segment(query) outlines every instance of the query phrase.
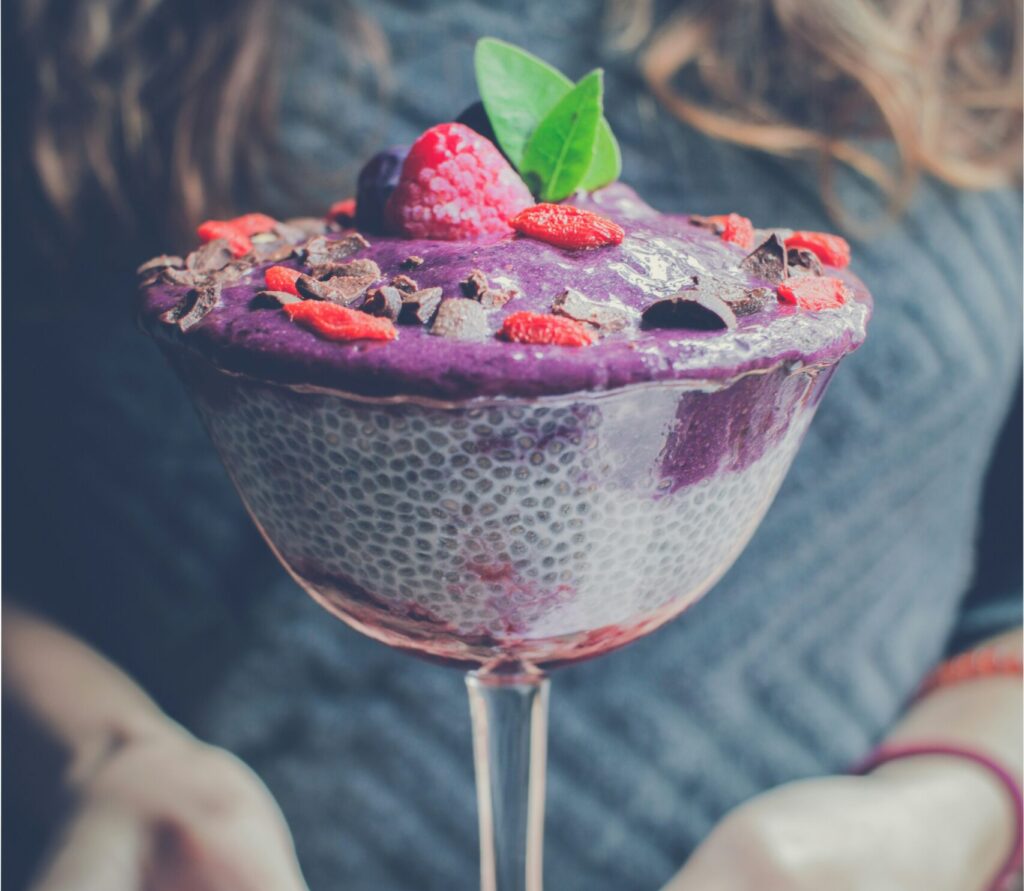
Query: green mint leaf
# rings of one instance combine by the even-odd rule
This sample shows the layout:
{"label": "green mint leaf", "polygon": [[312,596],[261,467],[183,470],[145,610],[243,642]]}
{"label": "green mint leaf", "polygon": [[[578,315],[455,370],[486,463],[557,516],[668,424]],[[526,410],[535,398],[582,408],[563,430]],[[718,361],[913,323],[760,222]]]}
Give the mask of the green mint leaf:
{"label": "green mint leaf", "polygon": [[[478,90],[498,143],[517,169],[521,169],[524,151],[534,131],[559,100],[572,90],[573,82],[559,71],[542,60],[520,48],[495,38],[485,37],[477,41],[474,59]],[[616,180],[621,172],[621,158],[617,142],[605,118],[598,124],[598,133],[593,160],[580,186],[589,191]]]}
{"label": "green mint leaf", "polygon": [[606,119],[602,118],[598,126],[593,160],[583,180],[579,183],[579,187],[588,191],[592,191],[617,180],[621,172],[621,154],[618,144]]}
{"label": "green mint leaf", "polygon": [[520,166],[526,145],[535,128],[560,99],[572,89],[572,82],[558,71],[533,55],[511,44],[492,38],[480,38],[476,45],[474,60],[478,90],[499,144],[516,167]]}
{"label": "green mint leaf", "polygon": [[599,69],[587,75],[560,100],[536,127],[525,148],[520,168],[524,178],[542,201],[558,201],[573,193],[587,174],[594,158],[598,124],[601,120],[601,104],[603,88],[603,75]]}

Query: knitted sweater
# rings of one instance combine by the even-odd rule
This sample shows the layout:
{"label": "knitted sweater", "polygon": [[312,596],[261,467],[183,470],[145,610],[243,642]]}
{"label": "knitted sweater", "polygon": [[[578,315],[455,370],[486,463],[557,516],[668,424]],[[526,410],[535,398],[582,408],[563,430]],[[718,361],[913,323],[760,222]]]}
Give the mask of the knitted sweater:
{"label": "knitted sweater", "polygon": [[[670,626],[616,654],[556,673],[552,698],[546,873],[550,887],[638,891],[659,888],[727,809],[780,781],[843,770],[886,731],[958,630],[976,636],[1018,622],[1020,524],[1015,486],[1000,475],[983,501],[986,469],[1015,396],[1021,358],[1020,197],[1010,193],[964,194],[926,182],[905,218],[854,246],[854,266],[876,297],[875,315],[866,346],[843,363],[770,514],[737,564],[707,597]],[[177,381],[125,315],[91,312],[42,325],[10,321],[5,344],[7,427],[5,589],[49,612],[116,659],[197,735],[240,754],[268,782],[291,825],[311,888],[448,890],[475,886],[477,850],[469,726],[461,677],[364,639],[310,602],[276,565],[246,518]],[[628,59],[602,53],[592,3],[564,0],[553,20],[550,4],[405,3],[367,3],[392,41],[392,75],[400,88],[391,107],[381,108],[370,81],[337,53],[337,40],[314,10],[293,17],[293,45],[304,48],[287,85],[283,123],[296,163],[346,169],[378,145],[409,142],[427,125],[452,118],[473,99],[471,43],[485,32],[524,44],[576,77],[599,63],[608,68],[606,108],[623,147],[625,178],[662,211],[706,213],[737,211],[764,225],[833,229],[818,200],[814,168],[709,141],[670,118],[645,93]],[[840,195],[855,212],[875,209],[866,188],[844,178]],[[1019,421],[1008,426],[1007,467],[1019,474]],[[26,825],[8,818],[4,841],[25,842]],[[279,195],[270,210],[316,210]]]}

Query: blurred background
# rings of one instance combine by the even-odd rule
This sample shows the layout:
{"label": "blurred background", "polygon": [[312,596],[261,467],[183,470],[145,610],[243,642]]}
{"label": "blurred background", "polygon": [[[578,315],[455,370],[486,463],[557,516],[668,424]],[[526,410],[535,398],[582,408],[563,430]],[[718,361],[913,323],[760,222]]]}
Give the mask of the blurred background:
{"label": "blurred background", "polygon": [[[889,727],[916,683],[951,645],[1018,622],[1021,575],[1020,255],[1021,5],[943,0],[695,2],[350,2],[249,0],[11,0],[3,11],[4,421],[4,595],[52,618],[124,668],[176,721],[252,764],[282,805],[311,888],[468,888],[477,859],[468,720],[460,677],[378,646],[321,613],[282,572],[249,523],[176,380],[134,324],[135,268],[149,256],[188,249],[198,221],[257,209],[280,217],[319,213],[351,193],[362,161],[381,147],[409,142],[476,100],[471,50],[482,34],[512,40],[576,78],[597,65],[606,68],[606,112],[623,150],[625,180],[662,211],[742,213],[760,224],[843,231],[878,305],[873,337],[840,374],[765,527],[716,592],[682,621],[612,657],[559,672],[552,728],[547,864],[551,888],[656,888],[732,805],[786,779],[842,770]],[[3,878],[11,890],[24,887],[53,826],[19,788],[26,753],[4,733]],[[781,730],[752,741],[750,716],[768,714]],[[795,541],[794,524],[815,531]]]}

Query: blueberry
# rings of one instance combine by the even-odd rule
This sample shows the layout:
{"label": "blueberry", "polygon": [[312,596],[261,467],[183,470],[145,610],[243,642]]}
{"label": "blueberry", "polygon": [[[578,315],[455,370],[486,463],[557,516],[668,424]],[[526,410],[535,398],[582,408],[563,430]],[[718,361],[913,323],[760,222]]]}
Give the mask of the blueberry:
{"label": "blueberry", "polygon": [[456,119],[457,123],[464,124],[497,145],[497,139],[483,104],[478,100],[463,110]]}
{"label": "blueberry", "polygon": [[380,233],[384,231],[384,207],[391,193],[397,185],[403,164],[409,150],[409,146],[393,146],[374,155],[364,166],[360,172],[357,181],[356,226],[367,231]]}

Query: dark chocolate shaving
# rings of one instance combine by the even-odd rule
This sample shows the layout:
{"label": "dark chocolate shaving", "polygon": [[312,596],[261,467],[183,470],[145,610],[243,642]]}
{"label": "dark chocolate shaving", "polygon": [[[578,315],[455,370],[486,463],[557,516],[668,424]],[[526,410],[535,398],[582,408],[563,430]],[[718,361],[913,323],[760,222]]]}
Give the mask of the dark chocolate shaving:
{"label": "dark chocolate shaving", "polygon": [[198,287],[189,291],[182,302],[175,307],[167,311],[160,316],[161,321],[170,324],[176,324],[182,333],[186,333],[201,321],[216,305],[220,297],[221,285],[215,282]]}
{"label": "dark chocolate shaving", "polygon": [[307,275],[300,275],[296,281],[296,287],[301,296],[311,299],[322,300],[346,306],[351,306],[360,300],[369,288],[376,280],[376,276],[338,276],[322,281]]}
{"label": "dark chocolate shaving", "polygon": [[278,236],[288,242],[295,244],[317,236],[322,236],[326,231],[327,225],[324,219],[313,217],[298,217],[279,222],[275,226],[274,231]]}
{"label": "dark chocolate shaving", "polygon": [[743,290],[742,298],[728,300],[728,305],[736,316],[745,316],[762,311],[777,301],[775,290],[765,287]]}
{"label": "dark chocolate shaving", "polygon": [[467,278],[460,283],[460,288],[463,294],[468,298],[477,300],[483,308],[490,310],[500,308],[517,295],[517,291],[513,289],[504,289],[492,288],[485,274],[480,269],[473,269]]}
{"label": "dark chocolate shaving", "polygon": [[442,296],[442,287],[433,287],[402,294],[402,304],[398,320],[402,324],[428,324],[438,309]]}
{"label": "dark chocolate shaving", "polygon": [[258,291],[254,297],[250,304],[252,308],[279,308],[284,305],[301,302],[301,298],[289,292],[268,290]]}
{"label": "dark chocolate shaving", "polygon": [[359,251],[370,246],[366,239],[358,233],[354,233],[338,239],[329,239],[324,236],[319,236],[309,239],[300,250],[301,255],[309,265],[316,267],[336,263],[340,263]]}
{"label": "dark chocolate shaving", "polygon": [[360,308],[364,312],[376,316],[388,318],[392,321],[397,321],[403,306],[403,293],[393,286],[382,286],[369,291],[366,299]]}
{"label": "dark chocolate shaving", "polygon": [[226,240],[222,239],[214,239],[202,245],[187,256],[185,260],[185,267],[192,272],[201,275],[219,271],[232,262],[233,256]]}
{"label": "dark chocolate shaving", "polygon": [[143,276],[169,268],[180,268],[184,266],[184,261],[180,256],[170,255],[159,255],[148,260],[139,266],[136,271],[137,275]]}
{"label": "dark chocolate shaving", "polygon": [[750,273],[765,280],[776,284],[784,280],[788,275],[787,253],[784,244],[774,232],[751,253],[741,261],[740,267]]}
{"label": "dark chocolate shaving", "polygon": [[441,303],[430,329],[431,334],[458,340],[480,340],[490,336],[485,309],[475,299],[449,298]]}
{"label": "dark chocolate shaving", "polygon": [[489,289],[489,283],[485,273],[478,269],[473,269],[465,280],[460,282],[460,288],[463,294],[468,298],[479,299],[482,294]]}
{"label": "dark chocolate shaving", "polygon": [[720,236],[724,231],[724,226],[720,221],[714,220],[706,216],[698,215],[693,214],[689,218],[689,224],[707,229]]}
{"label": "dark chocolate shaving", "polygon": [[824,274],[824,268],[819,258],[812,251],[802,248],[792,248],[787,251],[787,258],[790,275],[815,275],[820,276]]}
{"label": "dark chocolate shaving", "polygon": [[735,327],[737,323],[735,313],[724,300],[713,293],[694,290],[688,290],[656,302],[644,310],[642,317],[644,328],[677,328],[693,330],[720,330]]}
{"label": "dark chocolate shaving", "polygon": [[417,282],[408,276],[401,274],[392,278],[390,284],[401,291],[408,293],[412,293],[418,290],[419,286]]}
{"label": "dark chocolate shaving", "polygon": [[555,298],[552,304],[552,312],[582,322],[587,323],[608,332],[625,329],[629,322],[629,313],[619,307],[590,300],[574,289],[569,288]]}
{"label": "dark chocolate shaving", "polygon": [[168,284],[179,286],[194,287],[197,283],[195,274],[185,269],[169,267],[164,269],[160,275],[161,280]]}
{"label": "dark chocolate shaving", "polygon": [[400,264],[400,268],[407,270],[411,270],[416,268],[423,264],[425,261],[423,257],[416,255],[410,255]]}
{"label": "dark chocolate shaving", "polygon": [[[258,263],[278,263],[291,257],[295,252],[295,246],[269,233],[262,233],[252,237],[254,259]],[[269,235],[270,237],[263,237]]]}
{"label": "dark chocolate shaving", "polygon": [[376,280],[381,277],[381,272],[377,263],[369,259],[359,259],[339,263],[331,262],[316,268],[324,272],[316,274],[317,278],[325,279],[337,276],[349,277],[364,276],[369,276]]}

